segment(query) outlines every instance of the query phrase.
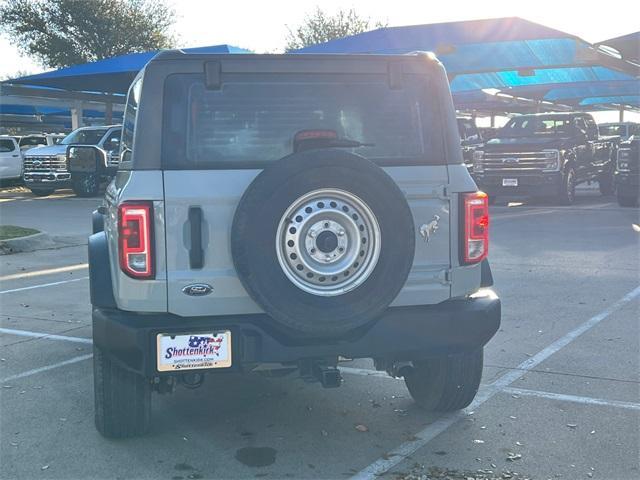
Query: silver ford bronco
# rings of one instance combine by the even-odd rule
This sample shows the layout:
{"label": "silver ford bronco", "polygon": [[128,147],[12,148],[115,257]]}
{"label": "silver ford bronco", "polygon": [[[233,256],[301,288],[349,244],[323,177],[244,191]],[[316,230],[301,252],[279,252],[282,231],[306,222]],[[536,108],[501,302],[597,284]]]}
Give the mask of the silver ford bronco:
{"label": "silver ford bronco", "polygon": [[[478,390],[483,366],[483,347],[499,328],[501,312],[488,263],[488,196],[478,191],[463,162],[456,119],[445,71],[434,55],[206,55],[169,51],[157,55],[134,80],[127,98],[118,171],[108,188],[104,205],[94,212],[89,252],[94,349],[95,420],[98,431],[109,438],[142,435],[150,425],[152,392],[171,393],[177,386],[198,387],[207,375],[274,370],[296,373],[325,387],[340,387],[339,359],[373,358],[377,369],[404,379],[416,403],[429,410],[450,411],[468,406]],[[73,169],[80,170],[97,161],[98,149],[78,146],[66,153]]]}

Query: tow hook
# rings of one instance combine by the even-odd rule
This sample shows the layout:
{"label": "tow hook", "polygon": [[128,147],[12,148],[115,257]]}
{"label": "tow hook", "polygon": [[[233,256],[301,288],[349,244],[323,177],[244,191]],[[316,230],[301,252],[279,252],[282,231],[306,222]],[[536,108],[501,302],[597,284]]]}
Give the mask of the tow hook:
{"label": "tow hook", "polygon": [[342,381],[341,373],[336,367],[316,365],[314,369],[314,374],[315,376],[324,388],[336,388],[340,386]]}
{"label": "tow hook", "polygon": [[299,368],[301,378],[308,382],[319,382],[325,388],[336,388],[340,386],[342,382],[342,378],[340,372],[335,365],[333,359],[328,360],[324,359],[306,359],[300,361],[298,366]]}

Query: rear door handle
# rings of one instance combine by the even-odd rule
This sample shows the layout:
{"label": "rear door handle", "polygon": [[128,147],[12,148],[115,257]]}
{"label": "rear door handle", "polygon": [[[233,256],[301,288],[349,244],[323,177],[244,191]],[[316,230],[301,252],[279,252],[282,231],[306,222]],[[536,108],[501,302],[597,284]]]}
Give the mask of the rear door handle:
{"label": "rear door handle", "polygon": [[193,269],[201,269],[204,265],[204,253],[202,245],[202,211],[201,207],[190,207],[188,213],[188,217],[190,228],[190,242],[189,257],[190,267]]}

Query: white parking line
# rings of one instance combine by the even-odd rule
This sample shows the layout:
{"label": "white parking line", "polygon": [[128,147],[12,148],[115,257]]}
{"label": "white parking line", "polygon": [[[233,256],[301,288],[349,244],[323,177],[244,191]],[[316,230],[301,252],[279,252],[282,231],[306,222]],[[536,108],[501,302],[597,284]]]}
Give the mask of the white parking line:
{"label": "white parking line", "polygon": [[29,331],[4,328],[0,328],[0,333],[10,334],[11,335],[43,339],[67,341],[71,342],[88,344],[92,344],[92,340],[87,338],[67,336],[62,335],[50,334]]}
{"label": "white parking line", "polygon": [[4,281],[27,278],[58,273],[62,273],[84,269],[88,268],[88,263],[81,263],[83,264],[78,264],[34,271],[24,272],[6,275],[0,277],[0,281]]}
{"label": "white parking line", "polygon": [[86,280],[90,277],[87,276],[83,277],[67,280],[42,284],[31,286],[12,289],[0,291],[0,294],[4,294],[17,292],[24,291],[46,287],[59,285]]}
{"label": "white parking line", "polygon": [[[503,390],[523,375],[529,370],[534,368],[555,353],[595,326],[614,312],[640,295],[640,286],[639,286],[598,314],[592,317],[582,324],[519,365],[516,370],[510,371],[492,383],[481,388],[472,404],[466,410],[471,411],[483,404],[499,392]],[[417,440],[405,442],[390,452],[386,456],[375,461],[351,478],[360,480],[373,480],[390,470],[403,461],[407,456],[411,455],[424,446],[459,420],[468,415],[464,410],[444,415],[413,436]]]}
{"label": "white parking line", "polygon": [[93,353],[80,356],[76,357],[60,362],[46,366],[26,371],[19,374],[14,375],[1,379],[0,378],[0,383],[5,383],[47,371],[61,367],[80,362],[93,357]]}
{"label": "white parking line", "polygon": [[515,395],[526,396],[577,403],[591,405],[606,406],[634,410],[640,410],[640,404],[636,403],[612,400],[607,400],[598,398],[579,396],[549,392],[548,392],[508,387],[503,389],[503,393],[509,393]]}

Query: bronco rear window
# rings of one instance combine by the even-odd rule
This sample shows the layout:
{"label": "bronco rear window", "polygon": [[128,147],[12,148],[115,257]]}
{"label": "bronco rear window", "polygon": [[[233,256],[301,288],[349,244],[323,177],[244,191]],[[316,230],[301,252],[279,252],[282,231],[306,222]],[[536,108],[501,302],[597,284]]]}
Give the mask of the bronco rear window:
{"label": "bronco rear window", "polygon": [[298,76],[257,75],[223,83],[220,89],[206,89],[203,75],[179,74],[168,77],[165,83],[162,151],[163,167],[167,169],[258,168],[292,153],[295,134],[304,130],[335,131],[338,137],[368,144],[349,150],[384,165],[444,163],[443,144],[435,110],[431,105],[425,79],[418,76],[406,76],[401,89],[390,89],[386,76],[362,75],[332,75]]}

